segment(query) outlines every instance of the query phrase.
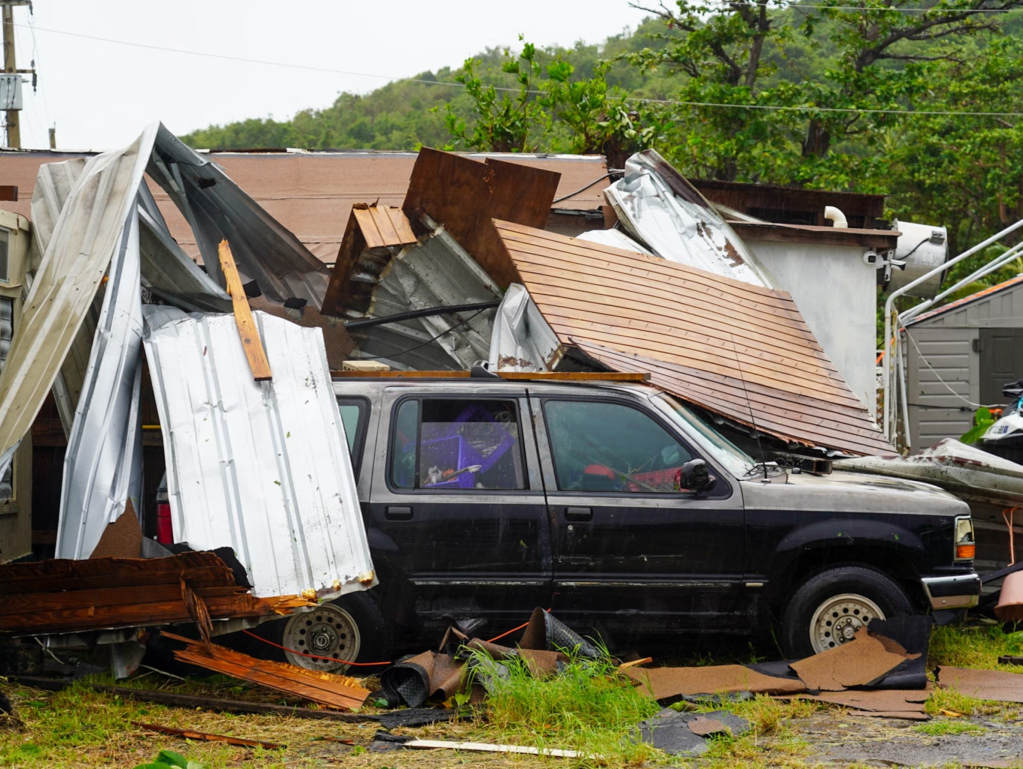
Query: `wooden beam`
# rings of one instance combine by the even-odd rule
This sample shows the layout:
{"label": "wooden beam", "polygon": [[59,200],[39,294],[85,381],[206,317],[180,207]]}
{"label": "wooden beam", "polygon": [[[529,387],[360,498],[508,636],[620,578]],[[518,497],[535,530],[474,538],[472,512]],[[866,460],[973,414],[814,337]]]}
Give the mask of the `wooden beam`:
{"label": "wooden beam", "polygon": [[[505,380],[560,381],[584,382],[588,381],[629,382],[643,383],[649,381],[650,373],[634,372],[521,372],[497,371],[498,377]],[[413,370],[405,371],[398,370],[378,371],[332,370],[330,375],[335,379],[383,378],[390,379],[458,379],[471,378],[471,372],[462,370],[450,370],[428,371]]]}
{"label": "wooden beam", "polygon": [[243,347],[254,378],[257,382],[272,379],[272,373],[263,346],[228,243],[226,239],[220,242],[218,249],[219,260],[225,280],[227,290],[232,299],[234,315]]}

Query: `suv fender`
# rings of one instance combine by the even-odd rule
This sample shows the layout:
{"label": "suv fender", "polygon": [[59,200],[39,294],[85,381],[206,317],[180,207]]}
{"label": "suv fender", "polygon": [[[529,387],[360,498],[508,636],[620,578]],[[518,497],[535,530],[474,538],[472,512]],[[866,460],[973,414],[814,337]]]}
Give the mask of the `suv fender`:
{"label": "suv fender", "polygon": [[921,561],[925,554],[924,545],[918,535],[890,522],[884,521],[839,518],[819,521],[793,529],[778,544],[771,562],[769,580],[772,603],[777,599],[788,595],[798,586],[790,584],[809,555],[812,560],[815,554],[827,555],[826,561],[833,564],[842,561],[865,563],[894,579],[919,579]]}

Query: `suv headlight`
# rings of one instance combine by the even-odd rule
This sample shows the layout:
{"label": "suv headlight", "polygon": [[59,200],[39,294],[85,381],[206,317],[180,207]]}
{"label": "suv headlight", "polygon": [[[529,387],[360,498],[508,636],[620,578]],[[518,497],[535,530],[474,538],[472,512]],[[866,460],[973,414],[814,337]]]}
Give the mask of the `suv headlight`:
{"label": "suv headlight", "polygon": [[956,561],[974,560],[976,546],[975,541],[973,524],[971,516],[957,516],[955,520],[954,553]]}

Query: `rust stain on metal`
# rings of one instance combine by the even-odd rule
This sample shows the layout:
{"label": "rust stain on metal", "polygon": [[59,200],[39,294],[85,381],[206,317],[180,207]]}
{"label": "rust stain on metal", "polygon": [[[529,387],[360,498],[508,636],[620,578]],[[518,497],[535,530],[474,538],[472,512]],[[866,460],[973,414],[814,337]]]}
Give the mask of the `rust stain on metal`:
{"label": "rust stain on metal", "polygon": [[545,226],[561,174],[488,157],[484,163],[465,157],[424,147],[417,158],[402,208],[414,222],[424,213],[443,226],[466,251],[471,254],[494,281],[503,286],[517,279],[514,266],[509,260],[492,222],[496,218],[534,227]]}
{"label": "rust stain on metal", "polygon": [[213,644],[203,644],[192,639],[165,632],[164,637],[186,644],[185,648],[174,652],[175,659],[279,691],[308,699],[330,707],[346,710],[361,706],[370,693],[358,680],[350,677],[308,670],[295,666],[256,658]]}
{"label": "rust stain on metal", "polygon": [[786,292],[755,286],[654,257],[587,242],[505,221],[494,221],[509,258],[543,316],[565,346],[574,347],[600,363],[618,371],[650,372],[650,383],[678,397],[785,440],[866,454],[891,450],[870,415],[837,372]]}
{"label": "rust stain on metal", "polygon": [[0,566],[0,594],[6,598],[0,605],[0,632],[14,634],[58,633],[110,628],[157,626],[170,623],[195,621],[208,629],[210,619],[271,616],[285,613],[309,603],[294,596],[257,599],[236,582],[232,571],[217,554],[206,552],[189,552],[158,559],[96,558],[85,560],[58,559]]}

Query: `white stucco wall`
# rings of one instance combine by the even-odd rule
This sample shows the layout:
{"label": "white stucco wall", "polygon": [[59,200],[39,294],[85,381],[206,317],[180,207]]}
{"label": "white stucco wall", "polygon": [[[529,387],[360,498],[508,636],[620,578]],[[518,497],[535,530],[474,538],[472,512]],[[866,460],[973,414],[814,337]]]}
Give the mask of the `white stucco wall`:
{"label": "white stucco wall", "polygon": [[776,287],[789,292],[824,351],[872,415],[876,410],[875,347],[876,270],[863,261],[864,247],[786,243],[756,240],[747,236],[744,240],[774,280]]}

